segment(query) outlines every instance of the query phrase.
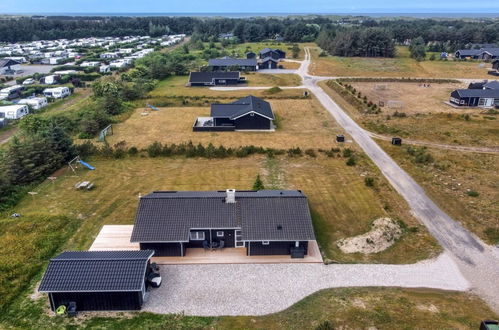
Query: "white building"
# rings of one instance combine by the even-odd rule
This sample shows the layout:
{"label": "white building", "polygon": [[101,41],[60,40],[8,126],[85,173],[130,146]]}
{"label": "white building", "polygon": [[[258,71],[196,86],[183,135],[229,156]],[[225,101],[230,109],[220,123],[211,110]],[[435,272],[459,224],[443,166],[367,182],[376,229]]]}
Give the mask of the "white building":
{"label": "white building", "polygon": [[9,119],[19,119],[23,117],[29,113],[29,109],[27,105],[10,105],[8,106],[0,106],[0,113],[2,113],[4,118]]}

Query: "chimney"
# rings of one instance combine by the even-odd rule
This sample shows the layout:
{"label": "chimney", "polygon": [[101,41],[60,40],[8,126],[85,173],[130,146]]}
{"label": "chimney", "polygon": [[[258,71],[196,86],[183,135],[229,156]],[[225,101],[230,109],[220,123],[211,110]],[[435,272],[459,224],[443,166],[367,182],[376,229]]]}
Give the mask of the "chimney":
{"label": "chimney", "polygon": [[226,197],[225,202],[228,203],[235,203],[235,194],[236,190],[234,189],[227,189],[226,192]]}

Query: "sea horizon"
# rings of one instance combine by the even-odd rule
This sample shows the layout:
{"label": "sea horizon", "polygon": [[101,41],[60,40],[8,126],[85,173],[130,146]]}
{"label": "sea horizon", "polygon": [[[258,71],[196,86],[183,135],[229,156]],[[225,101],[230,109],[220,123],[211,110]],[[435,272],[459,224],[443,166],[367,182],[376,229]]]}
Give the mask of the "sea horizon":
{"label": "sea horizon", "polygon": [[228,12],[224,13],[151,13],[144,12],[116,13],[101,12],[90,13],[74,13],[70,12],[58,13],[0,13],[0,15],[27,16],[79,16],[83,17],[88,16],[127,17],[159,17],[163,16],[178,17],[215,17],[238,18],[261,17],[275,17],[298,16],[307,16],[311,15],[324,16],[357,16],[381,18],[384,17],[400,17],[423,18],[499,18],[499,13],[480,12],[476,13],[459,13],[439,12],[434,12],[406,13],[401,12],[383,13],[363,13],[357,12],[335,13],[281,13],[277,12],[273,13],[232,13]]}

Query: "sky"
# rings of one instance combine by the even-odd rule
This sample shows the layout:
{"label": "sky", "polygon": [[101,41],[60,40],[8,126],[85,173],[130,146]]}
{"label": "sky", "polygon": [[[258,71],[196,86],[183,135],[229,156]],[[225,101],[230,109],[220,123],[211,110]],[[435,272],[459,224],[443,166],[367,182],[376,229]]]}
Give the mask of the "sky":
{"label": "sky", "polygon": [[41,13],[499,13],[499,1],[495,0],[399,0],[284,0],[279,1],[259,0],[242,1],[234,0],[104,0],[24,0],[18,1],[0,0],[0,13],[28,13],[32,14]]}

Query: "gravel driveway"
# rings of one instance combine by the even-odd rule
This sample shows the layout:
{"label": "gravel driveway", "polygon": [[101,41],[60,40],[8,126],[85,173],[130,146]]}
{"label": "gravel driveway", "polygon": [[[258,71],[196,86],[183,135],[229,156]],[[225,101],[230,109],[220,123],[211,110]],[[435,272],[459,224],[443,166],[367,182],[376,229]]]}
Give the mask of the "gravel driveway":
{"label": "gravel driveway", "polygon": [[190,265],[170,265],[160,266],[163,282],[160,288],[152,290],[143,310],[162,314],[183,312],[187,315],[209,316],[232,315],[262,315],[281,311],[314,292],[325,288],[371,286],[419,288],[420,287],[464,291],[469,288],[468,282],[461,276],[459,271],[449,256],[443,253],[438,258],[409,265],[381,265],[339,264],[332,265],[314,264],[262,264]]}

